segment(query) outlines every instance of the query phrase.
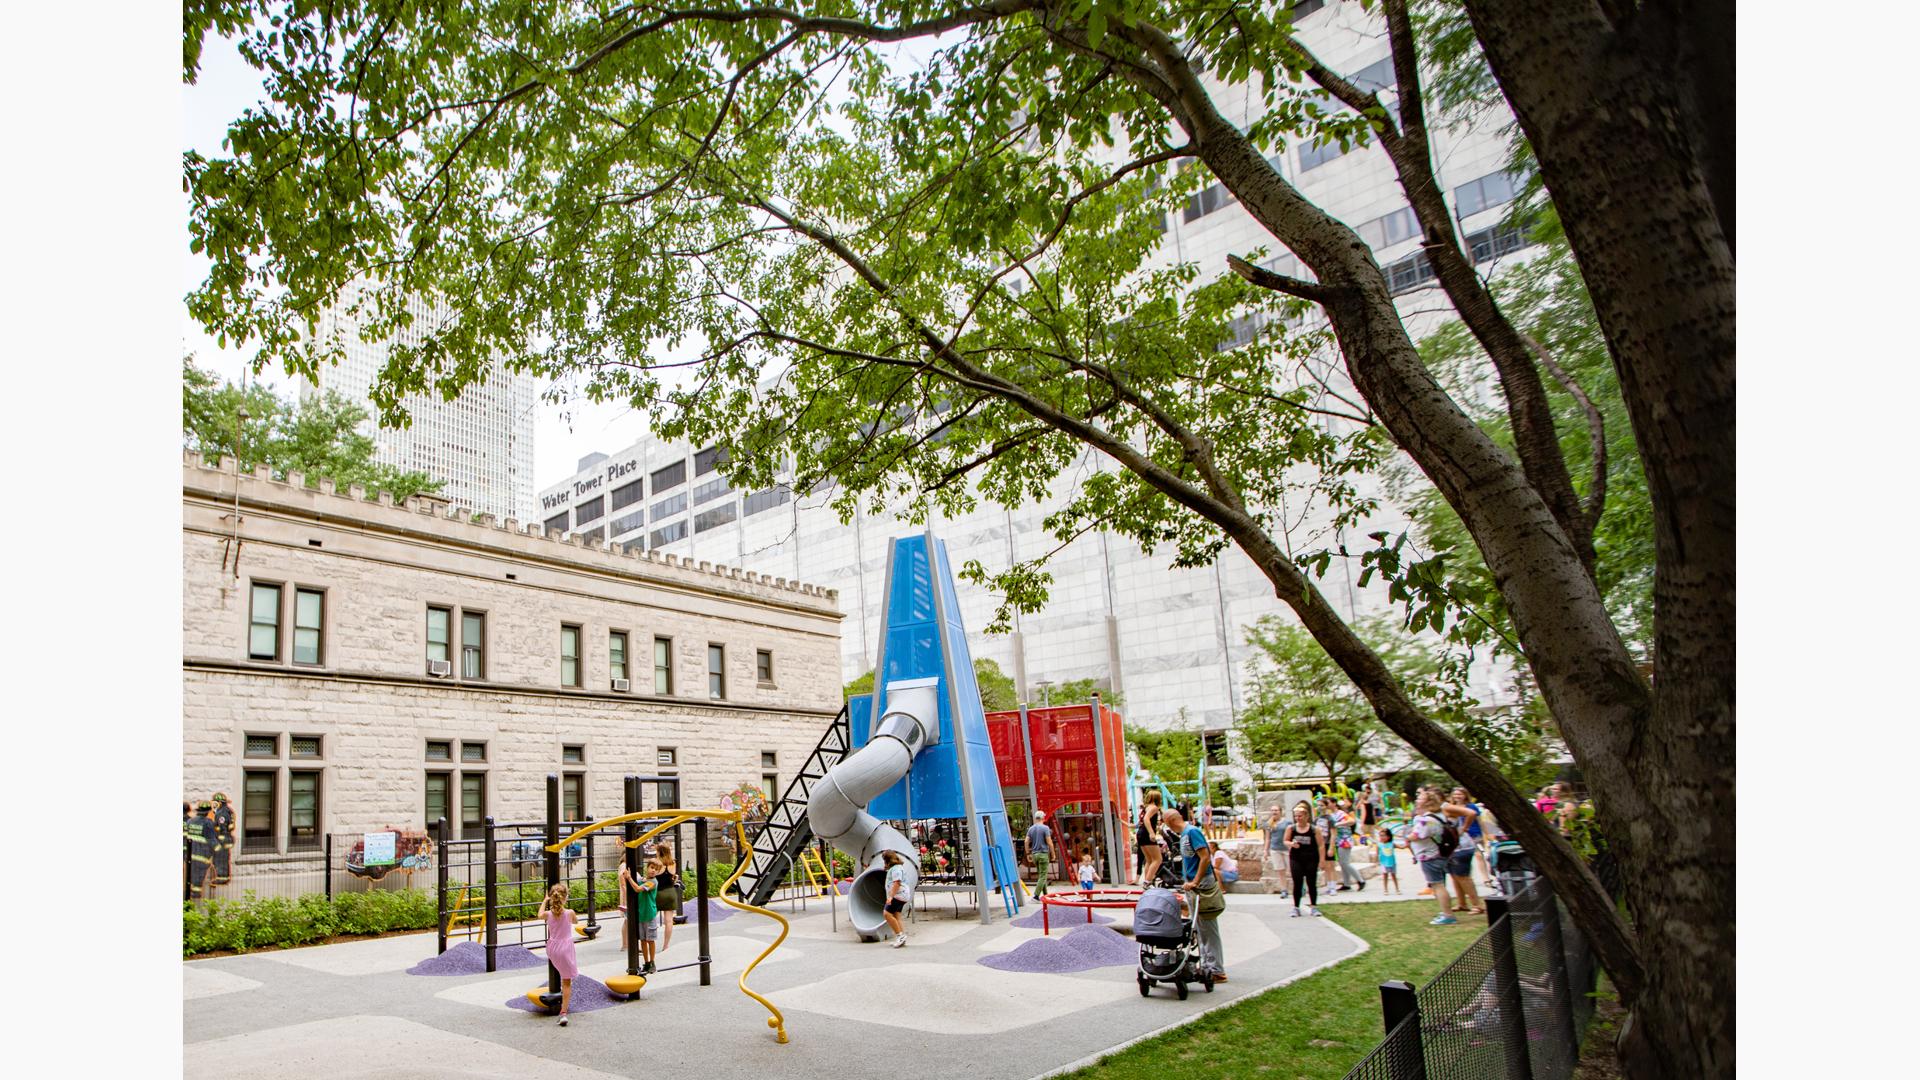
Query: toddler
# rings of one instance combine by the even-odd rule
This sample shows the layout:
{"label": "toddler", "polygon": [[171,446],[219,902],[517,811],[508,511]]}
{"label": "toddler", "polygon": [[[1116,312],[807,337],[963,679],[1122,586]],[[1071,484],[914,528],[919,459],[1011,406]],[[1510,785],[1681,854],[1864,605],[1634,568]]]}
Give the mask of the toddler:
{"label": "toddler", "polygon": [[1378,837],[1378,856],[1381,875],[1383,893],[1390,886],[1395,894],[1400,894],[1401,890],[1397,878],[1397,856],[1395,852],[1396,843],[1390,830],[1382,827]]}
{"label": "toddler", "polygon": [[1082,891],[1093,891],[1097,878],[1097,872],[1091,852],[1085,852],[1082,856],[1078,869],[1079,880]]}

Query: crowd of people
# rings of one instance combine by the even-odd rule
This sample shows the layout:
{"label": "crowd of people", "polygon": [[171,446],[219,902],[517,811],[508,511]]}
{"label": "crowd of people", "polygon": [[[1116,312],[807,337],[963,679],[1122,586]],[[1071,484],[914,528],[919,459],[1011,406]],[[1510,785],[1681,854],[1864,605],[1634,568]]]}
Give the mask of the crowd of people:
{"label": "crowd of people", "polygon": [[231,875],[231,859],[235,844],[235,817],[226,793],[215,793],[210,800],[183,801],[183,897],[187,900],[207,899],[213,897],[216,886],[228,883]]}

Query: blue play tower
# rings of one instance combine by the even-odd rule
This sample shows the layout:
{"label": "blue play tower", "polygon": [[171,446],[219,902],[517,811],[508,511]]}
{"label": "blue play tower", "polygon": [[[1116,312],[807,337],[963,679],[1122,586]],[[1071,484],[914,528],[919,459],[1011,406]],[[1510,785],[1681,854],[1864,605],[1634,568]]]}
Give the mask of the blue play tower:
{"label": "blue play tower", "polygon": [[976,899],[982,923],[991,920],[991,892],[1005,888],[1003,903],[1018,907],[1017,875],[1011,835],[945,545],[929,534],[894,538],[889,554],[883,616],[873,695],[849,701],[851,752],[811,791],[807,815],[813,832],[853,858],[860,869],[848,897],[854,927],[865,937],[877,935],[884,924],[884,850],[897,850],[906,859],[910,877],[917,886],[918,851],[888,820],[950,819],[961,822],[973,864]]}

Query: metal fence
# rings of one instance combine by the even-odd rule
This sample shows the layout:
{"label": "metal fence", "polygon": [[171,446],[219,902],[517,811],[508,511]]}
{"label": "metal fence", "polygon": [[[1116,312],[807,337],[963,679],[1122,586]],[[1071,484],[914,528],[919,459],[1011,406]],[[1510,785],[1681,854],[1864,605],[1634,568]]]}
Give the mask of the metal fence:
{"label": "metal fence", "polygon": [[1565,1080],[1573,1074],[1581,1040],[1592,1017],[1596,967],[1590,949],[1545,878],[1535,878],[1505,899],[1488,896],[1489,929],[1419,990],[1402,981],[1381,985],[1386,1038],[1347,1075],[1348,1080]]}
{"label": "metal fence", "polygon": [[[256,899],[279,898],[294,900],[310,895],[333,896],[350,892],[428,890],[434,888],[434,865],[440,856],[424,831],[389,830],[397,833],[395,863],[368,867],[364,863],[365,832],[325,834],[302,847],[282,853],[258,854],[242,850],[229,857],[226,877],[213,879],[202,898],[239,900],[251,893]],[[189,890],[183,890],[186,899],[195,899]]]}

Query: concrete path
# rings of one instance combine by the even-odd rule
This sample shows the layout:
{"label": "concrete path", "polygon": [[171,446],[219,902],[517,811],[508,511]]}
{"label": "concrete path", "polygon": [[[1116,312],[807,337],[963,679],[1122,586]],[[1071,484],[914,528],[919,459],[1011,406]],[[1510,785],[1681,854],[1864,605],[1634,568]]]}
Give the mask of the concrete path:
{"label": "concrete path", "polygon": [[[784,1011],[790,1043],[776,1044],[762,1008],[736,989],[737,974],[776,932],[773,922],[744,912],[711,926],[714,985],[700,988],[694,969],[652,978],[639,1001],[577,1014],[568,1028],[505,1003],[544,982],[544,970],[451,977],[408,976],[405,969],[434,955],[434,936],[423,934],[184,963],[186,1077],[309,1078],[588,1078],[650,1076],[664,1069],[705,1078],[896,1080],[904,1073],[964,1076],[968,1080],[1016,1080],[1048,1074],[1361,952],[1365,944],[1326,919],[1291,919],[1278,897],[1235,895],[1221,921],[1231,982],[1178,1002],[1168,987],[1141,998],[1130,965],[1063,974],[1001,972],[976,962],[1041,935],[1009,926],[1001,915],[984,927],[973,913],[956,921],[943,897],[920,915],[905,949],[862,943],[821,903],[794,917],[789,940],[753,973],[749,983]],[[577,949],[583,975],[601,977],[625,970],[616,926]],[[698,948],[694,925],[680,926],[662,963],[688,962]]]}

